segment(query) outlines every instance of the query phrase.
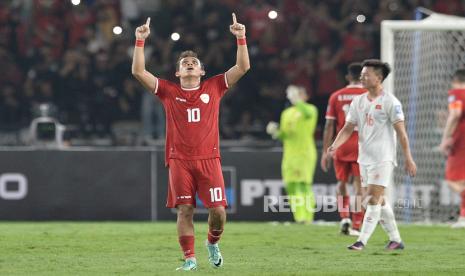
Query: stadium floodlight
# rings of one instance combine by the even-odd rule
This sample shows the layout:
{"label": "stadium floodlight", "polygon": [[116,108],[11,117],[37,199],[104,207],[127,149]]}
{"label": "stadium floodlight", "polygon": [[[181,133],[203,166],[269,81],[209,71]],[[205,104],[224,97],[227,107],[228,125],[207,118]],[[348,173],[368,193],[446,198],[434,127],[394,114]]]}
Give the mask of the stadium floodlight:
{"label": "stadium floodlight", "polygon": [[180,34],[176,32],[175,32],[171,34],[171,39],[174,41],[178,41],[180,38]]}
{"label": "stadium floodlight", "polygon": [[123,30],[122,27],[119,26],[115,26],[113,29],[113,33],[116,35],[120,35],[121,34]]}
{"label": "stadium floodlight", "polygon": [[366,16],[362,14],[360,14],[356,16],[356,21],[359,23],[364,23],[366,20]]}
{"label": "stadium floodlight", "polygon": [[74,5],[79,5],[81,1],[79,0],[71,0],[71,3]]}
{"label": "stadium floodlight", "polygon": [[277,18],[278,14],[275,10],[271,10],[270,12],[269,10],[268,17],[273,20]]}
{"label": "stadium floodlight", "polygon": [[417,176],[413,179],[406,177],[403,171],[404,163],[401,157],[401,148],[398,149],[398,158],[399,163],[394,175],[394,185],[387,191],[392,204],[397,207],[396,212],[399,219],[407,222],[414,221],[445,221],[456,210],[459,198],[443,183],[445,159],[437,149],[440,143],[447,113],[447,92],[450,88],[451,77],[456,69],[465,67],[465,18],[432,13],[427,19],[419,20],[402,20],[396,21],[388,20],[381,23],[381,59],[392,66],[392,72],[384,83],[385,90],[394,93],[402,103],[406,118],[406,126],[409,136],[412,153],[418,167]]}

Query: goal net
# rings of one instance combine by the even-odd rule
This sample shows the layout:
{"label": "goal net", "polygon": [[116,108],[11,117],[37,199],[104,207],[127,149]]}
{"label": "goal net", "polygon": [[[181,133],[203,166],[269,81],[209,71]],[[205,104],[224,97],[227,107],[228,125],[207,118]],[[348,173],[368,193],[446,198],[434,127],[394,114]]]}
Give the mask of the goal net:
{"label": "goal net", "polygon": [[381,46],[382,60],[389,63],[393,70],[390,76],[385,80],[384,85],[386,91],[394,93],[402,103],[406,119],[406,127],[410,140],[411,150],[418,167],[417,176],[412,179],[405,175],[402,150],[398,145],[398,165],[396,169],[392,187],[388,191],[388,196],[394,208],[397,219],[406,222],[445,222],[455,218],[458,211],[459,197],[449,189],[444,180],[445,159],[438,150],[438,147],[447,116],[447,92],[450,88],[450,82],[453,74],[456,69],[465,67],[465,19],[458,17],[437,14],[433,14],[427,18],[417,21],[383,21],[381,25]]}

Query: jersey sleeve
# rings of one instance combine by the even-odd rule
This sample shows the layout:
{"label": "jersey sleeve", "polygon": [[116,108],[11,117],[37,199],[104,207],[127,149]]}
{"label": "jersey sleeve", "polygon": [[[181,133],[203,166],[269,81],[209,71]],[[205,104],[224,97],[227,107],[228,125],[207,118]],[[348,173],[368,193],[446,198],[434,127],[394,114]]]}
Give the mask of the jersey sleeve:
{"label": "jersey sleeve", "polygon": [[396,123],[400,121],[404,121],[405,119],[404,114],[402,108],[402,106],[400,102],[397,98],[393,97],[392,103],[388,111],[388,115],[392,124]]}
{"label": "jersey sleeve", "polygon": [[448,104],[449,110],[462,110],[463,108],[463,104],[462,100],[455,95],[454,91],[449,91],[448,96]]}
{"label": "jersey sleeve", "polygon": [[358,101],[355,98],[351,103],[349,109],[349,110],[346,117],[346,122],[349,122],[355,125],[358,125],[358,113],[356,109],[356,105]]}
{"label": "jersey sleeve", "polygon": [[168,91],[170,86],[170,82],[166,80],[158,78],[157,77],[157,82],[155,86],[153,93],[157,96],[162,100],[165,99],[168,93],[167,91]]}
{"label": "jersey sleeve", "polygon": [[215,92],[216,92],[218,96],[222,97],[226,92],[229,87],[228,86],[227,81],[226,74],[223,73],[212,77],[205,81],[209,83],[207,84],[212,87]]}
{"label": "jersey sleeve", "polygon": [[336,120],[336,98],[334,94],[330,96],[329,101],[327,106],[325,118],[327,119],[331,119]]}

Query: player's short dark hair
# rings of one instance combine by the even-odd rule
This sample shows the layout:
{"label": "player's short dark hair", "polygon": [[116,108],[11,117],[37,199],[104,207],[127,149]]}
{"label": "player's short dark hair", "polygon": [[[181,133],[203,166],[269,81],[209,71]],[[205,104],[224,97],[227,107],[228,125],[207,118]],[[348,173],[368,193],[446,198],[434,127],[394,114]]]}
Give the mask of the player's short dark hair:
{"label": "player's short dark hair", "polygon": [[372,67],[375,71],[377,73],[381,75],[382,77],[382,82],[388,76],[391,71],[391,69],[388,63],[382,61],[377,59],[367,59],[362,62],[362,67]]}
{"label": "player's short dark hair", "polygon": [[361,73],[362,67],[361,63],[357,62],[352,62],[354,63],[350,63],[347,67],[347,71],[349,76],[352,80],[358,80],[360,79],[360,75]]}
{"label": "player's short dark hair", "polygon": [[[188,50],[181,52],[181,53],[178,58],[176,64],[176,71],[179,71],[180,67],[180,61],[184,58],[189,57],[193,57],[198,59],[198,56],[196,52],[192,50]],[[199,64],[201,65],[202,70],[204,69],[203,64],[204,63]]]}
{"label": "player's short dark hair", "polygon": [[454,73],[453,77],[453,81],[456,81],[461,83],[465,83],[465,68],[460,68],[462,69],[457,69]]}

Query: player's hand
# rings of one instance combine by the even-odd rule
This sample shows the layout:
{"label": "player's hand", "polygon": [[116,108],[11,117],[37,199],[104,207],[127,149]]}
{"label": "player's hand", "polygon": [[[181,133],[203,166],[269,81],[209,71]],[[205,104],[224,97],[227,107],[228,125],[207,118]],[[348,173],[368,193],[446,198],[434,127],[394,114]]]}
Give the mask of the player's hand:
{"label": "player's hand", "polygon": [[453,142],[452,138],[446,138],[442,140],[440,145],[439,146],[440,151],[446,156],[448,156],[450,153],[452,148]]}
{"label": "player's hand", "polygon": [[232,13],[232,17],[233,23],[234,24],[230,25],[230,32],[238,38],[245,38],[246,30],[245,26],[242,24],[238,23],[236,17],[235,13]]}
{"label": "player's hand", "polygon": [[405,169],[408,175],[412,177],[414,177],[415,176],[417,171],[417,167],[413,159],[411,158],[407,158],[405,161]]}
{"label": "player's hand", "polygon": [[275,122],[271,121],[267,124],[266,129],[267,134],[271,135],[273,139],[275,139],[277,135],[279,126],[279,124]]}
{"label": "player's hand", "polygon": [[140,26],[136,28],[135,35],[137,40],[144,40],[149,36],[150,32],[150,17],[148,17],[146,22],[145,24]]}
{"label": "player's hand", "polygon": [[335,153],[336,149],[332,146],[331,146],[329,147],[328,147],[327,151],[327,155],[332,158],[334,158]]}
{"label": "player's hand", "polygon": [[299,94],[299,87],[298,87],[294,85],[289,85],[286,90],[286,96],[289,101],[294,105],[300,101],[302,101],[302,100]]}
{"label": "player's hand", "polygon": [[329,156],[327,152],[323,152],[322,155],[320,164],[322,169],[324,172],[328,172],[331,166],[331,156]]}

